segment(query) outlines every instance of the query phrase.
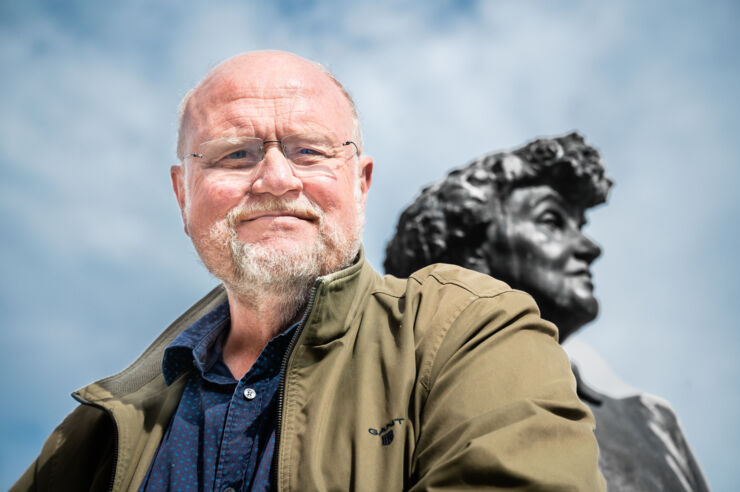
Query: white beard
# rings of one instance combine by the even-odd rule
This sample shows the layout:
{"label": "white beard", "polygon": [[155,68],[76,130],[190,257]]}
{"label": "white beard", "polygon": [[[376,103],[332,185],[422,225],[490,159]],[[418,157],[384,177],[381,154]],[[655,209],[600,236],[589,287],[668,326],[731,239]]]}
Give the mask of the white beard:
{"label": "white beard", "polygon": [[[294,318],[306,301],[312,285],[319,276],[330,274],[351,265],[359,252],[364,221],[364,205],[357,190],[355,191],[357,221],[350,230],[342,230],[334,224],[326,221],[324,212],[316,205],[308,201],[288,201],[276,198],[249,203],[243,207],[236,207],[229,212],[226,217],[212,226],[207,237],[194,243],[205,265],[213,275],[220,279],[226,287],[244,302],[257,306],[266,295],[278,299],[281,309],[282,325]],[[300,212],[318,219],[318,237],[307,249],[305,243],[298,242],[277,249],[270,245],[244,243],[239,239],[236,228],[241,218],[253,212],[275,210]],[[228,253],[231,261],[218,261],[217,256],[223,257],[224,253]]]}

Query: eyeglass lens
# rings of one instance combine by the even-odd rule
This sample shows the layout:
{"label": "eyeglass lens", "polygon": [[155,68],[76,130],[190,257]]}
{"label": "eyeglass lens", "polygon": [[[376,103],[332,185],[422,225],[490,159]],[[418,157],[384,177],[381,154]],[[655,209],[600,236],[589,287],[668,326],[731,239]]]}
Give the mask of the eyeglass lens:
{"label": "eyeglass lens", "polygon": [[228,137],[207,142],[201,145],[200,152],[196,157],[201,157],[206,167],[217,169],[246,171],[251,172],[258,168],[258,164],[262,162],[270,145],[277,145],[291,165],[294,171],[298,175],[332,174],[335,169],[344,163],[349,149],[357,149],[353,142],[341,142],[331,136],[317,133],[290,135],[279,141],[273,140],[264,141],[254,137]]}

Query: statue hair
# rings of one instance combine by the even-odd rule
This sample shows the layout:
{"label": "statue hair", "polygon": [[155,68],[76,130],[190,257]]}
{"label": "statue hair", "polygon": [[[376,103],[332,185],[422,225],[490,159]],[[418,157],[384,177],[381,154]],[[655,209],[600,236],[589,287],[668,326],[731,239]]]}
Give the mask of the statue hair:
{"label": "statue hair", "polygon": [[546,184],[552,187],[568,202],[586,209],[605,202],[613,182],[608,177],[599,151],[586,143],[583,136],[575,131],[562,136],[537,139],[511,151],[488,153],[453,171],[439,181],[424,188],[401,214],[395,233],[386,246],[385,272],[402,278],[425,266],[434,263],[450,263],[490,274],[490,268],[483,253],[487,240],[487,231],[500,213],[503,200],[516,188]]}

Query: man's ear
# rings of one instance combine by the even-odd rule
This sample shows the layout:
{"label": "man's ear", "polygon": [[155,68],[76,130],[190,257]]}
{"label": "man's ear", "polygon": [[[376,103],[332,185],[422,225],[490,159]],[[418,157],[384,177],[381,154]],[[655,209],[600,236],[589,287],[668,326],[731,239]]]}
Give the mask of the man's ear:
{"label": "man's ear", "polygon": [[170,172],[173,189],[180,208],[185,232],[188,236],[189,233],[187,225],[186,206],[185,177],[185,171],[183,165],[174,165],[170,167]]}
{"label": "man's ear", "polygon": [[373,161],[372,157],[368,156],[363,156],[359,158],[358,167],[358,177],[360,180],[361,190],[363,201],[366,201],[367,193],[371,184],[372,180],[373,165]]}

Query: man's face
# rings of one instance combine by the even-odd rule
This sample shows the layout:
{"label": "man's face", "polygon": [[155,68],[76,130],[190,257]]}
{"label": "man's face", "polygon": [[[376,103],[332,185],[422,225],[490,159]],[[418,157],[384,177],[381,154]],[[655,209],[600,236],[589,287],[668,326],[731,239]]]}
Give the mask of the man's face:
{"label": "man's face", "polygon": [[589,266],[600,254],[600,248],[580,231],[585,222],[583,209],[565,202],[557,191],[546,185],[515,188],[503,202],[501,218],[489,228],[488,236],[492,244],[488,251],[492,274],[510,283],[512,287],[526,291],[533,295],[542,311],[543,317],[556,323],[560,329],[561,342],[571,333],[584,324],[594,319],[598,312],[598,304],[593,294],[593,285]]}
{"label": "man's face", "polygon": [[[298,176],[278,145],[267,143],[263,161],[251,171],[213,166],[196,158],[186,157],[182,166],[174,166],[172,170],[173,185],[181,207],[186,231],[208,269],[228,285],[238,281],[240,264],[253,267],[253,273],[270,278],[270,269],[277,275],[323,275],[346,266],[348,256],[356,254],[363,221],[364,205],[372,171],[372,160],[368,157],[358,157],[352,147],[342,154],[342,159],[332,171],[309,176]],[[262,54],[248,55],[227,62],[199,87],[189,102],[184,142],[185,153],[198,153],[206,143],[229,137],[256,137],[266,141],[303,133],[322,133],[340,141],[355,140],[351,108],[341,92],[328,77],[306,62],[289,54]],[[307,270],[304,266],[310,262],[316,263]],[[245,254],[249,258],[245,263],[240,256]],[[256,281],[248,277],[241,281]]]}

